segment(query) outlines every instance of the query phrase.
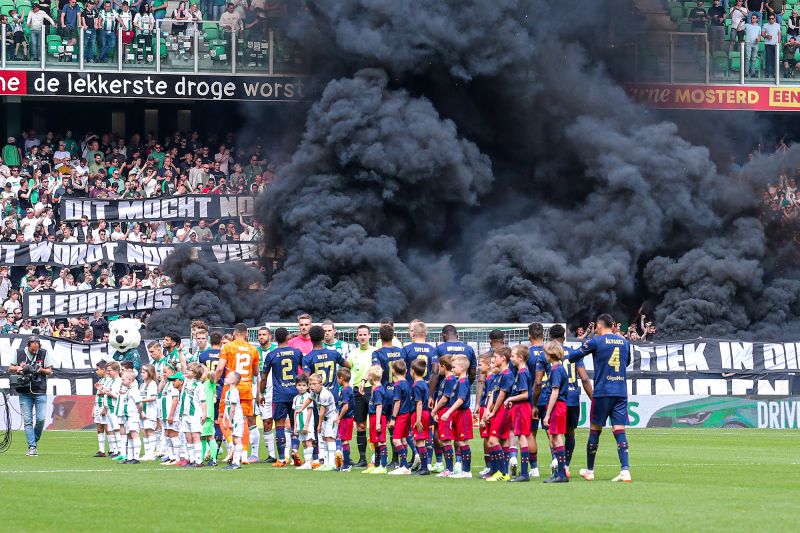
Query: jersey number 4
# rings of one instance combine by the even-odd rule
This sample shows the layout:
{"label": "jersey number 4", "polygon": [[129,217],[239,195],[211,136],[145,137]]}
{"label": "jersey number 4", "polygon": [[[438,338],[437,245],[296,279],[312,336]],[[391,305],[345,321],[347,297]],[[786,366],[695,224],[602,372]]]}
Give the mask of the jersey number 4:
{"label": "jersey number 4", "polygon": [[614,368],[615,372],[619,372],[621,364],[620,361],[620,351],[618,347],[613,350],[611,357],[608,362],[609,366]]}

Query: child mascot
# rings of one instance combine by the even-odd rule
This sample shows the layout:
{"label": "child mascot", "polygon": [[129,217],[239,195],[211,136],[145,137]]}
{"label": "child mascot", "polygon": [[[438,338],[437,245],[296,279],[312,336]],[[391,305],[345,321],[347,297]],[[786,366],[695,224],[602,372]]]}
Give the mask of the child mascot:
{"label": "child mascot", "polygon": [[142,379],[141,374],[141,356],[139,349],[141,342],[141,334],[142,322],[137,319],[122,318],[110,322],[109,327],[110,331],[109,336],[109,343],[113,349],[112,356],[114,361],[121,362],[133,362],[133,367],[137,373],[137,381],[141,384]]}

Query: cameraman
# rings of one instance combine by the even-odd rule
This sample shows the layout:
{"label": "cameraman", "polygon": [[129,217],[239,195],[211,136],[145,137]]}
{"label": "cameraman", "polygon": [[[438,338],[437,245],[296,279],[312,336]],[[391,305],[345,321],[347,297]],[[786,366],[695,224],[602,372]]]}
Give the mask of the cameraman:
{"label": "cameraman", "polygon": [[[37,444],[44,428],[47,404],[47,377],[53,373],[52,361],[46,350],[42,349],[39,336],[32,335],[27,340],[26,347],[18,349],[16,357],[16,363],[9,366],[9,374],[16,374],[22,378],[22,384],[16,387],[22,412],[28,448],[27,456],[37,456]],[[34,405],[36,412],[36,423],[34,428],[33,417]]]}

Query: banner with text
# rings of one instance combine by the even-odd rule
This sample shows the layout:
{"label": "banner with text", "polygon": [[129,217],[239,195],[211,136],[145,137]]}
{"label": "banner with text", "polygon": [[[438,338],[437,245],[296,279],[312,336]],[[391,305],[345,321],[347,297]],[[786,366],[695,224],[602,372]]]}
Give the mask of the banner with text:
{"label": "banner with text", "polygon": [[171,308],[173,302],[172,286],[154,289],[111,289],[65,292],[23,292],[23,315],[27,317],[44,318],[54,318],[90,315],[97,311],[105,314],[132,313],[142,311],[148,311]]}
{"label": "banner with text", "polygon": [[63,96],[70,97],[172,99],[234,101],[242,100],[261,101],[300,102],[306,99],[303,78],[294,76],[235,76],[222,73],[213,76],[190,74],[147,73],[50,71],[42,72],[5,70],[0,73],[0,95]]}
{"label": "banner with text", "polygon": [[237,218],[241,215],[252,216],[254,212],[255,198],[250,196],[194,195],[182,195],[147,199],[127,200],[114,200],[62,198],[59,207],[61,221],[78,221],[84,216],[91,220],[111,220],[145,222],[149,221],[214,219]]}
{"label": "banner with text", "polygon": [[[629,395],[693,395],[734,396],[756,395],[763,396],[800,394],[800,342],[769,343],[708,339],[700,339],[654,343],[633,343],[631,360],[627,370]],[[588,356],[585,360],[588,373],[593,374],[593,360]],[[581,345],[579,340],[571,339],[566,343],[570,349]]]}
{"label": "banner with text", "polygon": [[653,108],[670,109],[740,110],[800,111],[800,87],[794,87],[723,85],[707,85],[642,83],[626,85],[627,94],[635,101]]}
{"label": "banner with text", "polygon": [[123,241],[110,242],[102,244],[70,244],[43,242],[22,244],[0,243],[0,265],[17,266],[48,264],[64,267],[75,267],[97,262],[101,262],[134,265],[141,265],[150,267],[159,266],[176,247],[190,247],[197,251],[198,257],[219,263],[230,262],[258,260],[258,244],[249,242],[186,244],[169,245],[147,244],[139,244]]}

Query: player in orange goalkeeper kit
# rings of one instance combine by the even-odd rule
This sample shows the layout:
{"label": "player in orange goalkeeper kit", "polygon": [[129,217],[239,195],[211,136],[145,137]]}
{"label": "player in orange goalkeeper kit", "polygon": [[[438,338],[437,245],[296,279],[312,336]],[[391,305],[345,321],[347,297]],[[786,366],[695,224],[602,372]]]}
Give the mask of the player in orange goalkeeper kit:
{"label": "player in orange goalkeeper kit", "polygon": [[[258,429],[255,422],[253,392],[252,393],[253,377],[257,374],[259,367],[259,358],[257,349],[247,341],[247,325],[238,322],[234,327],[234,340],[226,344],[221,350],[215,373],[215,378],[218,382],[224,371],[238,373],[241,377],[237,387],[239,391],[241,406],[246,421],[243,442],[246,447],[249,442],[250,448],[255,449],[259,446],[260,440]],[[229,385],[224,386],[221,397],[224,398]]]}

